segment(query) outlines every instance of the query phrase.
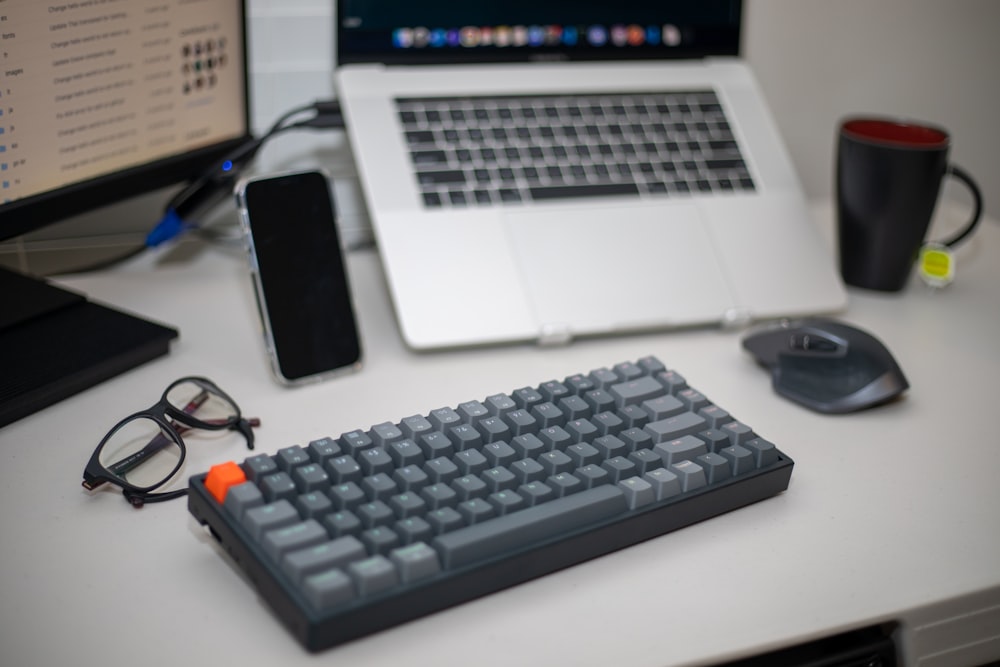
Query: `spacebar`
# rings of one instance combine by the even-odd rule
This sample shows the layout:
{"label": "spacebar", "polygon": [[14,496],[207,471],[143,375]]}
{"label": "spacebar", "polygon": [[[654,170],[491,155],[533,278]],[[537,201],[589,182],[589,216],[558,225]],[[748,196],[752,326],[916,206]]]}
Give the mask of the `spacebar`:
{"label": "spacebar", "polygon": [[619,195],[639,195],[638,187],[633,183],[612,183],[610,184],[591,184],[564,186],[538,186],[529,188],[533,200],[581,197]]}
{"label": "spacebar", "polygon": [[439,536],[433,540],[432,545],[438,552],[445,569],[460,567],[493,556],[502,556],[507,551],[524,547],[558,534],[567,532],[623,512],[628,509],[623,492],[614,485],[594,488],[470,526]]}

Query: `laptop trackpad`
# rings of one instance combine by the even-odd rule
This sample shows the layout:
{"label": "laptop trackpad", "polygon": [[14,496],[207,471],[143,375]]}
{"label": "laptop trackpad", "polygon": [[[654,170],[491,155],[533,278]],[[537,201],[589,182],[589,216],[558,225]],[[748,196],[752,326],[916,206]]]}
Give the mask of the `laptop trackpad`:
{"label": "laptop trackpad", "polygon": [[671,204],[624,208],[617,206],[594,205],[584,209],[505,211],[506,228],[524,284],[541,330],[565,331],[574,335],[718,321],[733,304],[707,228],[695,204]]}

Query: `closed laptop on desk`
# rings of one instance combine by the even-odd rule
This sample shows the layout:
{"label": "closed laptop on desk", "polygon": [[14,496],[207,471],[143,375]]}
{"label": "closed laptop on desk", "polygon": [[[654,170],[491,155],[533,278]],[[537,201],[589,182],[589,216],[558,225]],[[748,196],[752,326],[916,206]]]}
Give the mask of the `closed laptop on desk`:
{"label": "closed laptop on desk", "polygon": [[414,349],[527,340],[560,341],[575,337],[830,311],[843,307],[846,298],[831,256],[809,218],[800,184],[748,68],[738,58],[741,2],[506,2],[502,8],[449,2],[373,3],[345,0],[338,5],[338,89],[372,221],[404,338]]}

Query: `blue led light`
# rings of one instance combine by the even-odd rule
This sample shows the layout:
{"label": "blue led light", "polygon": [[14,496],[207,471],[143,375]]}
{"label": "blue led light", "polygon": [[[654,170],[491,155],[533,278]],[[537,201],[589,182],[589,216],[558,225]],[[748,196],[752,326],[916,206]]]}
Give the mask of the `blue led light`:
{"label": "blue led light", "polygon": [[229,171],[233,168],[233,164],[231,160],[227,160],[222,163],[222,169],[225,173]]}

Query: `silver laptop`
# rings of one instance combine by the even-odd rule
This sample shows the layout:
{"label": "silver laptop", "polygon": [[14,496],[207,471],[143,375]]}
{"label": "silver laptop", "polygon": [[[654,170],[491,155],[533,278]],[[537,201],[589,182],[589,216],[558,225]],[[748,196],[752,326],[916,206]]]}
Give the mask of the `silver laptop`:
{"label": "silver laptop", "polygon": [[756,320],[839,310],[847,301],[832,255],[810,218],[801,186],[752,75],[738,56],[741,14],[740,1],[674,2],[627,0],[599,3],[544,0],[460,4],[447,0],[382,3],[342,0],[338,7],[336,83],[371,220],[404,339],[415,350],[519,341],[565,342],[578,337]]}

